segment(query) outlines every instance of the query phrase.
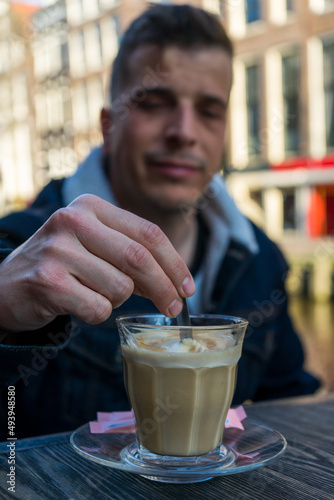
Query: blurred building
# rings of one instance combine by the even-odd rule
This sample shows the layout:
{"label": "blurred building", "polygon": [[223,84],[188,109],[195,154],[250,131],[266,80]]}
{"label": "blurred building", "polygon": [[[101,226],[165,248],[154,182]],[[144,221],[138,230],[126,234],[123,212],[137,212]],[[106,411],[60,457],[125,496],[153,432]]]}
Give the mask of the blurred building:
{"label": "blurred building", "polygon": [[246,213],[258,220],[263,213],[263,226],[268,234],[277,239],[288,234],[312,237],[334,235],[334,0],[258,0],[228,1],[224,3],[224,22],[234,41],[236,57],[234,63],[234,85],[231,97],[230,108],[229,154],[227,171],[229,184],[235,196]]}
{"label": "blurred building", "polygon": [[69,63],[71,83],[72,120],[74,148],[78,162],[82,160],[87,154],[92,146],[100,144],[102,140],[100,129],[100,111],[105,103],[111,64],[117,52],[120,21],[124,14],[124,2],[117,0],[66,0],[68,31]]}
{"label": "blurred building", "polygon": [[36,158],[35,143],[35,120],[34,107],[30,90],[34,81],[31,49],[26,36],[27,21],[37,8],[21,4],[12,4],[7,0],[0,0],[0,215],[7,209],[13,209],[21,207],[34,196],[36,190],[33,166]]}
{"label": "blurred building", "polygon": [[[229,113],[229,129],[226,145],[225,171],[231,190],[242,209],[276,239],[290,234],[308,238],[334,235],[334,0],[188,0],[192,4],[202,7],[220,16],[235,44],[234,80]],[[8,1],[0,0],[0,86],[2,113],[2,128],[0,132],[2,185],[0,205],[17,198],[27,200],[51,178],[70,174],[93,146],[102,142],[98,113],[107,99],[111,63],[117,51],[119,38],[128,24],[150,3],[144,0],[55,0],[34,14],[21,37],[15,34]]]}
{"label": "blurred building", "polygon": [[73,134],[72,115],[71,82],[69,73],[68,26],[66,18],[66,8],[64,0],[59,0],[34,14],[30,22],[30,44],[32,49],[34,65],[34,84],[32,91],[35,108],[36,126],[38,137],[36,144],[38,155],[36,163],[36,178],[40,189],[52,178],[63,177],[72,172],[77,163],[73,145],[74,139]]}

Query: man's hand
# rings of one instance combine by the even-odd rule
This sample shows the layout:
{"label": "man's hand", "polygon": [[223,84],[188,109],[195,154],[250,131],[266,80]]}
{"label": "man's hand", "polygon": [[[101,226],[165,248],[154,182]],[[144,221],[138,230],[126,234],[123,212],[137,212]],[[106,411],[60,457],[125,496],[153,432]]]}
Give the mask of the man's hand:
{"label": "man's hand", "polygon": [[178,314],[182,308],[181,297],[193,295],[195,288],[190,272],[168,239],[159,227],[131,213],[116,207],[94,195],[82,195],[67,207],[56,211],[33,236],[9,255],[0,266],[0,327],[9,331],[22,331],[36,329],[48,324],[58,315],[71,314],[90,324],[97,324],[107,319],[114,308],[119,306],[134,293],[151,299],[163,314],[170,317]]}

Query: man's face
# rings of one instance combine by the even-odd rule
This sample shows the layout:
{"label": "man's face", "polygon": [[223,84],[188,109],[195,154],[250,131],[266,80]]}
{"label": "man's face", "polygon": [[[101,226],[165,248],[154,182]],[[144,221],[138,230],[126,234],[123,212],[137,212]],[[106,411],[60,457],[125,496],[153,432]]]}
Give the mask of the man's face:
{"label": "man's face", "polygon": [[218,49],[201,49],[197,51],[189,51],[171,47],[162,50],[154,46],[144,46],[137,49],[131,56],[129,62],[130,78],[122,93],[114,99],[112,110],[111,154],[112,162],[111,177],[116,196],[122,207],[137,211],[142,205],[158,210],[178,210],[183,204],[192,205],[201,196],[212,177],[219,170],[222,157],[226,118],[226,112],[232,80],[231,58],[225,51]]}

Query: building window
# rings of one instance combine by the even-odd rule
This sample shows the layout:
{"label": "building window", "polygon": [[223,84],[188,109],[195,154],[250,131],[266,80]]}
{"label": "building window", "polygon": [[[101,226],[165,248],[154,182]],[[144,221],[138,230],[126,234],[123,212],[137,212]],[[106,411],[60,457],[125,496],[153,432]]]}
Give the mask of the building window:
{"label": "building window", "polygon": [[61,55],[61,69],[63,70],[67,70],[69,66],[69,57],[68,46],[67,42],[62,42],[60,47]]}
{"label": "building window", "polygon": [[72,116],[71,101],[71,97],[70,88],[67,86],[63,86],[61,90],[62,94],[63,111],[64,123],[64,124],[68,124],[71,122]]}
{"label": "building window", "polygon": [[295,54],[282,57],[282,75],[284,123],[285,137],[285,152],[299,152],[300,134],[300,105],[299,101],[300,87],[300,58],[298,54]]}
{"label": "building window", "polygon": [[102,50],[102,40],[101,27],[99,23],[96,23],[95,25],[95,29],[97,42],[97,45],[98,57],[100,63],[102,60],[103,55]]}
{"label": "building window", "polygon": [[286,7],[286,11],[289,12],[294,11],[294,0],[285,0]]}
{"label": "building window", "polygon": [[325,109],[326,131],[326,142],[327,148],[334,148],[334,40],[329,43],[324,43],[323,51],[324,71],[324,87]]}
{"label": "building window", "polygon": [[261,209],[263,209],[263,198],[262,191],[260,190],[250,190],[249,192],[249,196],[252,201],[253,202]]}
{"label": "building window", "polygon": [[250,23],[255,22],[261,19],[261,0],[246,0],[245,3],[245,11],[246,23]]}
{"label": "building window", "polygon": [[296,230],[296,213],[295,198],[295,194],[293,189],[282,189],[283,203],[283,230]]}
{"label": "building window", "polygon": [[86,63],[86,49],[85,36],[83,30],[79,30],[78,33],[78,41],[80,53],[80,54],[81,55],[77,54],[79,61],[80,59],[82,63],[85,67]]}
{"label": "building window", "polygon": [[260,131],[260,69],[258,65],[254,65],[246,67],[246,93],[247,113],[248,147],[248,152],[249,156],[254,156],[260,153],[259,133]]}

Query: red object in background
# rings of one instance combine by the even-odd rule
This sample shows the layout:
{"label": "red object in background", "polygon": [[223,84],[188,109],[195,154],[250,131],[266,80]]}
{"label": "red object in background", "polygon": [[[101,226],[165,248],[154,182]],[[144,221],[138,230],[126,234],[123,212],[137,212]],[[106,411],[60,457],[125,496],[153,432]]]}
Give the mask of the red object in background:
{"label": "red object in background", "polygon": [[268,167],[273,170],[284,170],[304,168],[305,169],[321,169],[334,168],[334,155],[328,155],[320,159],[317,159],[309,157],[295,157],[285,160],[281,163],[277,164],[272,164]]}
{"label": "red object in background", "polygon": [[[332,185],[313,186],[307,213],[307,223],[308,235],[313,238],[317,238],[323,236],[334,235],[334,181]],[[308,157],[295,157],[285,160],[279,164],[272,164],[268,167],[272,170],[282,170],[286,171],[298,169],[317,169],[321,170],[334,169],[334,155],[330,154],[320,159]]]}
{"label": "red object in background", "polygon": [[322,236],[326,233],[326,206],[325,199],[320,192],[324,190],[316,187],[312,189],[308,211],[308,228],[309,236],[315,238]]}

